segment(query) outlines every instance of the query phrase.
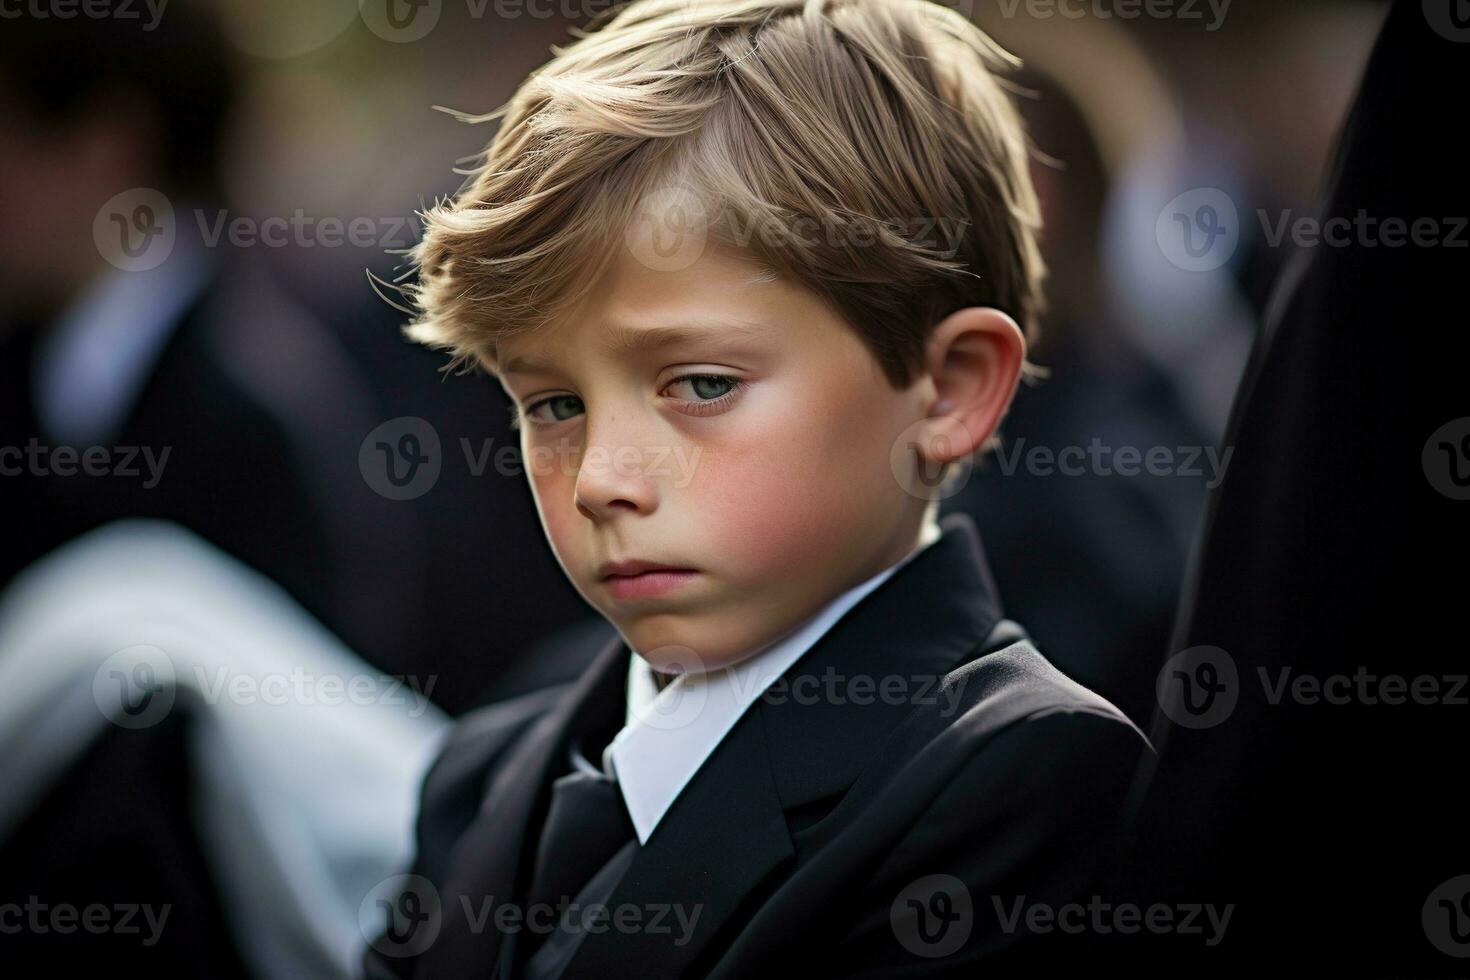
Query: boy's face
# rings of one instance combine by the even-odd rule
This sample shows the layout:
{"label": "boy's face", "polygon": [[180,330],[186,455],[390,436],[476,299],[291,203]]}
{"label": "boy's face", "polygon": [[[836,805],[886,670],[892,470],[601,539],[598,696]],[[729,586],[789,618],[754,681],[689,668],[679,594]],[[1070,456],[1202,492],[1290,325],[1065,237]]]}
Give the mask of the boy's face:
{"label": "boy's face", "polygon": [[[735,254],[708,248],[696,262],[675,272],[647,268],[625,249],[581,306],[539,331],[503,337],[498,354],[501,381],[520,409],[522,449],[539,515],[558,560],[582,596],[618,628],[626,642],[657,670],[703,670],[735,663],[783,636],[833,598],[903,557],[917,541],[927,501],[905,491],[891,469],[890,454],[905,429],[923,416],[923,384],[895,391],[856,334],[813,293],[783,281],[763,279],[758,268]],[[605,563],[643,561],[687,572],[605,578]]]}

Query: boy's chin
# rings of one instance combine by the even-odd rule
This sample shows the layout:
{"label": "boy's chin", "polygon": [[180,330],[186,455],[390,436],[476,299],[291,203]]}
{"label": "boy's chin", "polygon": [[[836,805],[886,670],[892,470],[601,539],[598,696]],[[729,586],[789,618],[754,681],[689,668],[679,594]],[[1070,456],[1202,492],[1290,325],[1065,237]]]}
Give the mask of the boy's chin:
{"label": "boy's chin", "polygon": [[754,636],[744,643],[727,631],[715,630],[709,638],[701,636],[698,630],[686,629],[670,630],[635,629],[622,631],[626,643],[645,660],[653,671],[671,676],[686,673],[699,673],[731,666],[743,661],[771,645]]}
{"label": "boy's chin", "polygon": [[735,657],[716,651],[711,652],[707,646],[695,640],[698,645],[691,645],[687,637],[683,643],[651,635],[642,642],[636,642],[636,634],[627,644],[639,654],[654,672],[672,677],[685,673],[700,673],[727,665]]}

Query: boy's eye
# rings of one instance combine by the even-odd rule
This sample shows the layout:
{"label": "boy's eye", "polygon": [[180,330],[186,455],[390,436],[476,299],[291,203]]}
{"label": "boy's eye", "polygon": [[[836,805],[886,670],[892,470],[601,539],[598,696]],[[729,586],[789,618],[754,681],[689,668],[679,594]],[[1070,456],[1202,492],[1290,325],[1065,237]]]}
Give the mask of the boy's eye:
{"label": "boy's eye", "polygon": [[731,392],[737,386],[737,380],[726,376],[707,374],[693,374],[676,379],[668,385],[670,389],[680,385],[686,385],[694,397],[690,400],[701,401],[716,399]]}
{"label": "boy's eye", "polygon": [[[539,422],[554,423],[574,417],[583,411],[582,399],[572,395],[556,395],[541,400],[527,407],[524,413],[527,417]],[[537,415],[543,409],[549,410],[549,415]]]}
{"label": "boy's eye", "polygon": [[[682,411],[698,410],[702,414],[717,410],[733,399],[743,383],[737,378],[714,374],[690,374],[675,379],[666,386],[665,392],[681,387],[686,388],[689,398],[677,393],[677,399],[686,403]],[[547,397],[528,406],[519,414],[512,405],[512,428],[519,428],[522,418],[542,424],[552,424],[572,418],[584,412],[586,407],[578,396],[564,394]]]}

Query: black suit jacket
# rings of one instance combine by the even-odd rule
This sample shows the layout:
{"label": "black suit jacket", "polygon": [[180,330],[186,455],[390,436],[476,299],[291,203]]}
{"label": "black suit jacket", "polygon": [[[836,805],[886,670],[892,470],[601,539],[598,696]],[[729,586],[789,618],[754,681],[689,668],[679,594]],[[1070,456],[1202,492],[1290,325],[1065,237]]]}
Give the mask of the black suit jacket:
{"label": "black suit jacket", "polygon": [[[1470,191],[1462,156],[1445,151],[1446,120],[1460,118],[1442,96],[1464,85],[1464,5],[1399,2],[1390,7],[1342,134],[1320,220],[1375,221],[1342,237],[1345,244],[1301,250],[1280,283],[1233,412],[1226,443],[1236,448],[1227,477],[1213,494],[1173,649],[1207,651],[1203,659],[1165,667],[1159,685],[1173,711],[1158,713],[1153,731],[1160,766],[1146,782],[1134,869],[1149,900],[1237,903],[1227,940],[1212,949],[1188,941],[1166,951],[1172,972],[1235,977],[1268,961],[1280,975],[1463,976],[1465,965],[1442,948],[1470,952],[1470,906],[1461,877],[1470,869],[1463,800],[1466,712],[1465,575],[1460,560],[1470,545],[1470,522],[1451,482],[1470,468],[1470,388],[1464,379],[1470,351],[1464,313]],[[1188,725],[1182,683],[1208,679],[1215,670],[1221,700]],[[1431,222],[1429,237],[1391,239],[1388,220]]]}
{"label": "black suit jacket", "polygon": [[[847,612],[773,687],[755,701],[704,764],[645,843],[606,904],[643,910],[683,908],[694,924],[683,932],[670,912],[663,927],[588,932],[564,977],[753,976],[766,969],[836,975],[941,974],[983,961],[1020,967],[1077,950],[1059,934],[1002,928],[995,908],[1085,899],[1100,861],[1109,854],[1122,797],[1148,741],[1113,705],[1059,673],[1030,645],[1019,625],[1003,619],[972,519],[957,513],[942,520],[943,536]],[[484,911],[523,896],[551,781],[564,770],[568,740],[622,711],[629,649],[615,637],[578,681],[487,707],[461,718],[424,782],[413,881],[397,893],[396,944],[383,933],[366,952],[365,971],[370,978],[494,976],[516,934]],[[863,699],[858,687],[828,686],[838,696],[796,697],[798,676],[873,679],[872,696],[889,676],[905,678],[905,694]],[[414,914],[426,933],[409,929]]]}
{"label": "black suit jacket", "polygon": [[[177,522],[276,581],[314,615],[369,659],[380,659],[382,637],[398,627],[384,609],[395,610],[373,573],[385,564],[406,560],[342,520],[354,484],[365,483],[357,470],[357,444],[384,416],[370,400],[368,380],[355,371],[337,340],[286,296],[258,260],[231,256],[211,268],[208,282],[172,325],[135,398],[120,414],[111,432],[95,435],[113,454],[115,465],[140,471],[140,476],[87,474],[74,465],[69,476],[22,471],[0,481],[0,502],[12,520],[0,565],[0,586],[34,560],[77,536],[112,521],[134,516]],[[63,445],[34,415],[31,379],[37,327],[7,339],[3,347],[0,446]],[[155,485],[148,485],[142,448],[162,460]]]}

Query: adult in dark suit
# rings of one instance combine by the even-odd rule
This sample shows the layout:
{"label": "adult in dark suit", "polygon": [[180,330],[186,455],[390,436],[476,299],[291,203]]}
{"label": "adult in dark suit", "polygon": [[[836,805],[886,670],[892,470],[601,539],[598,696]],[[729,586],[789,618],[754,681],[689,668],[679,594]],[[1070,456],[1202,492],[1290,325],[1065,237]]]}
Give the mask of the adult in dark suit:
{"label": "adult in dark suit", "polygon": [[[441,358],[402,339],[400,316],[372,291],[362,268],[384,254],[334,246],[327,237],[311,247],[273,246],[267,216],[243,237],[227,231],[240,219],[255,217],[225,192],[225,172],[253,172],[260,160],[225,156],[238,99],[238,65],[207,8],[172,10],[147,29],[129,17],[8,18],[0,35],[0,209],[12,222],[0,241],[0,509],[11,521],[0,556],[0,585],[56,546],[115,518],[148,517],[175,521],[271,578],[374,667],[424,680],[432,651],[435,697],[453,713],[480,702],[539,635],[587,611],[542,543],[528,487],[519,471],[503,473],[498,454],[515,445],[502,392],[486,378],[443,381]],[[437,479],[417,498],[387,496],[379,444],[398,448],[393,425],[410,416],[430,423],[440,440]],[[172,209],[173,240],[136,235],[133,223],[145,203],[161,216],[160,199]],[[328,253],[339,260],[294,283],[282,271]],[[111,462],[102,470],[81,460],[94,447]],[[537,681],[534,663],[521,676]]]}
{"label": "adult in dark suit", "polygon": [[1172,968],[1232,975],[1269,961],[1274,971],[1353,976],[1459,976],[1470,949],[1470,865],[1461,800],[1467,710],[1463,573],[1455,563],[1470,543],[1466,509],[1470,438],[1465,370],[1470,361],[1463,311],[1470,185],[1444,134],[1457,109],[1444,96],[1462,86],[1470,27],[1450,4],[1403,2],[1390,8],[1341,139],[1318,246],[1298,253],[1279,287],[1233,414],[1226,443],[1237,447],[1229,474],[1209,503],[1207,530],[1169,660],[1158,678],[1162,709],[1154,730],[1160,766],[1141,781],[1143,805],[1133,861],[1150,899],[1237,902],[1234,927],[1215,949],[1182,942],[1167,952]]}
{"label": "adult in dark suit", "polygon": [[[131,273],[110,266],[92,236],[99,209],[114,193],[143,185],[162,188],[179,204],[209,199],[217,189],[219,140],[234,90],[222,38],[199,13],[179,9],[146,30],[124,18],[18,16],[0,31],[0,125],[7,149],[0,162],[0,205],[11,222],[0,244],[0,507],[7,526],[0,555],[0,587],[31,562],[83,532],[119,517],[155,516],[180,522],[270,573],[324,619],[336,610],[328,528],[302,459],[312,451],[281,398],[258,385],[260,358],[300,356],[299,364],[312,373],[334,361],[319,324],[293,307],[256,271],[181,240],[161,265]],[[89,745],[0,840],[0,906],[79,910],[128,902],[170,910],[151,945],[124,930],[21,928],[7,915],[5,944],[13,957],[31,956],[63,971],[245,974],[225,908],[194,826],[186,748],[193,722],[183,715],[153,730],[112,729]]]}
{"label": "adult in dark suit", "polygon": [[[539,621],[582,607],[548,555],[540,564],[520,559],[498,502],[528,495],[520,480],[469,477],[461,466],[418,506],[380,494],[360,461],[360,448],[376,428],[394,417],[448,412],[447,388],[427,369],[413,387],[378,369],[371,356],[384,348],[403,358],[397,323],[362,317],[337,330],[289,295],[264,249],[209,236],[199,225],[234,219],[222,209],[223,142],[236,94],[230,49],[205,9],[176,9],[147,28],[126,17],[13,16],[0,28],[0,208],[10,221],[0,240],[0,511],[7,524],[0,562],[0,590],[33,562],[81,534],[120,518],[159,518],[180,524],[272,579],[364,659],[363,673],[399,672],[461,710],[512,661]],[[183,765],[196,720],[186,716],[157,731],[106,728],[30,795],[2,788],[6,811],[27,810],[27,818],[0,831],[0,908],[29,901],[79,909],[110,899],[172,907],[167,928],[154,946],[141,947],[134,935],[27,930],[6,940],[60,969],[237,975],[246,967],[228,938],[242,939],[211,876],[219,867],[195,832],[196,772]],[[470,433],[509,431],[500,400],[469,393],[455,407]],[[171,204],[174,239],[134,238],[130,226],[149,191]],[[548,601],[533,613],[521,614],[505,579]],[[379,308],[358,267],[342,286]],[[474,498],[475,507],[444,507],[445,494]],[[453,628],[472,616],[482,622],[483,635]],[[501,616],[485,616],[486,594],[503,603]],[[322,282],[326,306],[342,298]],[[120,261],[141,248],[142,263]]]}
{"label": "adult in dark suit", "polygon": [[[639,911],[648,927],[585,929],[573,918],[542,939],[528,898],[546,866],[573,853],[539,854],[543,823],[557,824],[555,785],[610,737],[623,721],[630,652],[620,637],[607,642],[581,680],[487,707],[461,718],[424,784],[413,876],[394,883],[380,905],[391,914],[364,960],[368,977],[503,976],[752,976],[766,969],[833,976],[875,972],[931,975],[982,963],[1020,969],[1078,949],[1074,937],[1034,931],[1012,915],[1018,904],[1059,906],[1087,898],[1091,875],[1107,855],[1128,778],[1148,742],[1113,705],[1060,674],[1033,648],[1017,623],[1004,619],[972,519],[956,513],[942,519],[942,536],[907,559],[851,608],[741,714],[641,843],[630,836],[574,896],[578,904]],[[797,697],[830,678],[870,680],[867,699],[839,696]],[[550,966],[516,947],[555,945],[566,953]],[[904,678],[903,697],[872,697],[886,678]],[[666,932],[651,928],[654,908],[668,912]],[[521,923],[502,917],[507,909],[527,915]]]}
{"label": "adult in dark suit", "polygon": [[[141,516],[176,521],[271,577],[365,656],[388,666],[413,635],[401,580],[390,582],[384,569],[421,568],[414,515],[371,493],[358,469],[358,443],[386,418],[370,377],[351,357],[346,343],[281,289],[263,252],[200,234],[201,217],[214,219],[221,192],[223,134],[235,104],[233,60],[217,26],[204,13],[179,11],[146,30],[122,18],[18,18],[0,37],[0,129],[13,149],[0,163],[0,200],[19,228],[0,242],[0,403],[0,505],[14,522],[0,564],[0,586],[26,565],[79,534],[118,518]],[[162,235],[136,235],[132,222],[149,213]]]}

